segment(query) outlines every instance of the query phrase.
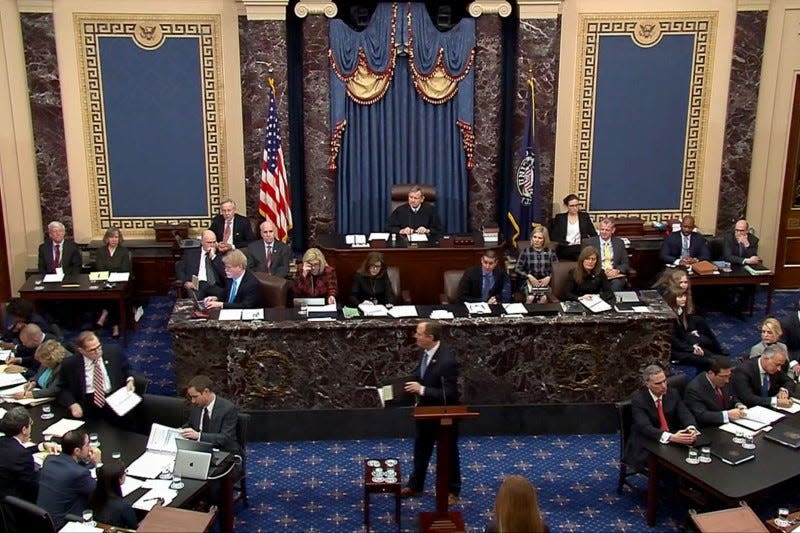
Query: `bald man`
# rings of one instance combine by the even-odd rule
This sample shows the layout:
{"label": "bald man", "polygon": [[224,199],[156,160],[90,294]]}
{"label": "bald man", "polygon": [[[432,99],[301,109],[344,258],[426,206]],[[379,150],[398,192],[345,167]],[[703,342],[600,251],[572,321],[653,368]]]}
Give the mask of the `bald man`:
{"label": "bald man", "polygon": [[672,233],[664,239],[660,253],[660,257],[663,262],[672,265],[690,265],[700,261],[706,261],[710,260],[710,252],[705,239],[701,234],[695,231],[695,220],[693,216],[687,215],[682,220],[679,232]]}
{"label": "bald man", "polygon": [[[226,277],[221,255],[218,251],[217,237],[213,231],[205,230],[201,237],[201,247],[186,250],[176,268],[176,278],[182,282],[184,289],[196,291],[197,298],[201,300],[208,296],[223,297],[225,292],[225,283]],[[198,287],[193,282],[193,275],[198,277]]]}

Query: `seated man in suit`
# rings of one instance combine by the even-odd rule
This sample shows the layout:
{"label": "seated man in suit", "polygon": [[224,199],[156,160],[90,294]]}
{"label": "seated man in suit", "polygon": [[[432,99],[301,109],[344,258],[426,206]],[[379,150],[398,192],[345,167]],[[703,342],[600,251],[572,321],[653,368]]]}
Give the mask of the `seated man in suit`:
{"label": "seated man in suit", "polygon": [[732,367],[729,357],[715,356],[710,359],[708,371],[699,373],[687,386],[685,393],[685,403],[701,426],[716,426],[744,417],[745,405],[738,401],[734,393],[732,384],[729,383],[732,375]]}
{"label": "seated man in suit", "polygon": [[724,251],[724,260],[729,262],[733,265],[761,264],[761,259],[758,255],[758,237],[749,233],[749,225],[746,220],[742,219],[735,222],[734,231],[725,235],[723,243]]}
{"label": "seated man in suit", "polygon": [[660,258],[664,263],[672,265],[691,265],[699,261],[710,260],[710,252],[704,237],[698,233],[694,232],[695,228],[695,221],[693,216],[688,215],[683,218],[680,231],[671,234],[665,238],[660,251]]}
{"label": "seated man in suit", "polygon": [[251,227],[250,222],[247,218],[236,213],[236,203],[229,198],[222,201],[220,205],[220,213],[213,218],[209,230],[213,231],[219,244],[218,248],[221,253],[224,254],[233,249],[242,249],[246,248],[248,244],[256,239]]}
{"label": "seated man in suit", "polygon": [[5,310],[6,314],[6,323],[0,326],[6,328],[2,336],[2,341],[0,341],[0,349],[16,350],[20,342],[19,336],[22,330],[26,325],[32,323],[37,325],[44,331],[51,331],[52,326],[40,315],[36,311],[33,303],[19,297],[13,297],[8,303]]}
{"label": "seated man in suit", "polygon": [[83,428],[66,432],[62,439],[62,452],[57,455],[51,455],[46,458],[40,472],[40,488],[36,504],[49,512],[57,531],[66,524],[65,515],[70,514],[80,516],[87,505],[89,495],[95,490],[96,482],[91,473],[91,469],[101,462],[101,453],[99,449],[90,447],[88,433]]}
{"label": "seated man in suit", "polygon": [[800,376],[800,364],[797,362],[800,361],[800,300],[795,305],[793,309],[780,320],[780,324],[782,331],[780,339],[786,346],[788,350],[789,363],[788,363],[790,375],[795,377]]}
{"label": "seated man in suit", "polygon": [[34,464],[33,454],[43,450],[52,453],[60,453],[60,446],[55,442],[44,442],[37,446],[29,444],[32,428],[32,420],[27,411],[24,407],[18,406],[10,409],[3,417],[0,426],[5,436],[0,437],[0,497],[10,495],[23,499],[32,503],[36,503],[39,487],[39,476]]}
{"label": "seated man in suit", "polygon": [[69,409],[72,418],[106,419],[118,426],[125,428],[133,427],[131,412],[121,418],[106,403],[106,397],[125,386],[130,391],[134,391],[134,379],[130,374],[128,364],[119,346],[114,344],[102,345],[93,331],[82,331],[74,342],[78,352],[75,357],[68,357],[63,360],[59,380],[60,392],[58,401]]}
{"label": "seated man in suit", "polygon": [[481,265],[470,266],[464,273],[459,284],[459,302],[486,302],[490,304],[498,304],[511,301],[511,295],[510,280],[508,276],[499,265],[498,257],[494,250],[486,250],[481,259]]}
{"label": "seated man in suit", "polygon": [[629,267],[628,262],[628,256],[623,239],[614,236],[615,224],[612,219],[606,217],[599,222],[599,235],[581,240],[582,247],[592,246],[600,251],[600,257],[601,267],[604,271],[613,291],[623,291],[627,283],[626,275]]}
{"label": "seated man in suit", "polygon": [[[208,296],[215,296],[220,297],[224,294],[225,286],[225,274],[221,256],[217,251],[217,239],[213,231],[207,230],[202,233],[201,240],[201,247],[186,250],[176,267],[176,278],[183,283],[184,289],[195,291],[198,299],[202,299]],[[199,286],[195,286],[192,280],[197,275]]]}
{"label": "seated man in suit", "polygon": [[187,388],[187,394],[190,398],[192,406],[189,412],[188,417],[181,432],[183,438],[209,443],[222,450],[234,453],[240,453],[239,445],[236,437],[237,419],[237,410],[232,402],[215,394],[210,377],[199,375],[191,379]]}
{"label": "seated man in suit", "polygon": [[634,395],[631,402],[632,414],[632,422],[631,433],[626,445],[625,454],[625,462],[638,470],[644,469],[648,454],[642,443],[644,439],[660,442],[661,444],[674,443],[689,445],[695,441],[697,434],[694,417],[676,391],[668,389],[666,376],[662,368],[657,365],[649,365],[643,370],[642,378],[645,388]]}
{"label": "seated man in suit", "polygon": [[204,304],[207,309],[223,308],[242,309],[263,308],[259,282],[253,273],[247,270],[247,257],[239,250],[233,250],[222,259],[227,280],[225,292],[221,299],[211,296],[205,298]]}
{"label": "seated man in suit", "polygon": [[430,241],[438,241],[443,232],[443,226],[433,206],[424,203],[424,196],[420,186],[414,185],[408,193],[408,203],[398,206],[392,213],[387,223],[388,231],[392,233],[398,233],[402,235],[409,235],[413,233],[428,235]]}
{"label": "seated man in suit", "polygon": [[260,228],[261,239],[251,242],[248,246],[246,252],[248,259],[248,269],[281,277],[287,277],[289,272],[289,267],[292,260],[292,252],[290,247],[275,238],[276,234],[276,227],[270,220],[261,223]]}
{"label": "seated man in suit", "polygon": [[40,327],[36,324],[31,323],[26,325],[20,332],[20,343],[17,347],[14,355],[10,356],[6,361],[7,364],[17,364],[22,366],[26,369],[26,373],[31,375],[39,368],[39,364],[35,357],[36,350],[47,340],[54,340],[60,343],[60,339],[51,333],[44,333]]}
{"label": "seated man in suit", "polygon": [[77,274],[81,272],[82,263],[80,250],[74,242],[65,240],[65,227],[60,221],[53,221],[48,224],[48,238],[39,246],[38,253],[38,271],[43,274],[62,272],[66,275]]}
{"label": "seated man in suit", "polygon": [[791,396],[796,394],[796,383],[784,373],[783,368],[787,361],[787,355],[781,346],[774,344],[767,347],[758,359],[749,359],[739,364],[733,371],[734,394],[748,407],[758,405],[768,407],[790,407],[792,403]]}

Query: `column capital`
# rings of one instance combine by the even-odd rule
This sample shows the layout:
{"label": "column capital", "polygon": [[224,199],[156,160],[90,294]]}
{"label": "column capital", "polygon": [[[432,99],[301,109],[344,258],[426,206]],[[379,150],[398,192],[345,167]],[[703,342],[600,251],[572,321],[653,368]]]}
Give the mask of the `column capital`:
{"label": "column capital", "polygon": [[476,18],[484,14],[488,15],[492,14],[496,14],[502,17],[508,17],[512,11],[512,7],[509,2],[500,0],[481,0],[471,2],[468,7],[468,11],[471,16]]}
{"label": "column capital", "polygon": [[338,14],[338,9],[335,3],[321,0],[306,0],[297,3],[294,9],[295,14],[300,18],[304,18],[310,15],[316,15],[323,14],[328,18],[333,18]]}

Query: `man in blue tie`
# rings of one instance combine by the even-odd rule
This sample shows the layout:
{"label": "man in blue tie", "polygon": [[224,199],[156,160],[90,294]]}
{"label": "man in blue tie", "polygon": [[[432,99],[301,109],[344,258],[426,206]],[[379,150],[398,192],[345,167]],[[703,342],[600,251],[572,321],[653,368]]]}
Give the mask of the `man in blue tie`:
{"label": "man in blue tie", "polygon": [[695,220],[693,216],[688,215],[683,218],[680,227],[680,231],[669,235],[664,239],[660,253],[660,258],[665,264],[672,265],[690,265],[700,261],[706,261],[710,260],[710,252],[705,239],[701,234],[695,231]]}
{"label": "man in blue tie", "polygon": [[[415,336],[417,346],[421,348],[418,365],[414,373],[416,380],[405,384],[405,391],[417,396],[417,405],[423,406],[440,405],[450,405],[459,403],[458,384],[459,365],[454,350],[441,343],[441,327],[437,322],[429,321],[417,325]],[[419,496],[423,491],[427,468],[436,440],[439,421],[416,421],[416,435],[414,447],[414,468],[407,485],[401,492],[402,497]],[[454,433],[451,440],[449,472],[450,471],[448,504],[452,505],[457,501],[461,487],[460,461],[457,443],[458,435],[458,424],[454,424],[448,429]]]}
{"label": "man in blue tie", "polygon": [[733,372],[733,382],[735,395],[746,405],[750,407],[757,405],[768,407],[790,407],[792,403],[790,396],[797,396],[797,385],[786,373],[783,369],[787,362],[788,357],[784,349],[776,344],[767,347],[759,358],[746,360],[735,368]]}
{"label": "man in blue tie", "polygon": [[222,259],[227,280],[225,294],[219,299],[215,296],[210,296],[204,299],[206,309],[224,308],[243,309],[262,308],[263,304],[258,280],[253,273],[247,270],[247,259],[244,253],[239,250],[231,250]]}
{"label": "man in blue tie", "polygon": [[490,304],[498,304],[511,301],[511,295],[510,280],[508,276],[500,266],[500,262],[494,250],[486,250],[481,259],[481,264],[472,266],[465,271],[459,284],[459,302],[486,302]]}

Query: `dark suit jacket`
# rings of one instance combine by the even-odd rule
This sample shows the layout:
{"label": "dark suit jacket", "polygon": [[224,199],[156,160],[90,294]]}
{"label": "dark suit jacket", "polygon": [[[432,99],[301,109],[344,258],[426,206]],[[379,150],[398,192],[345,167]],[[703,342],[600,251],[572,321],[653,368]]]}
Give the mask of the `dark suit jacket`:
{"label": "dark suit jacket", "polygon": [[[197,275],[199,271],[200,259],[202,252],[202,248],[192,248],[185,251],[181,259],[176,266],[176,279],[182,282],[192,281],[192,276]],[[226,277],[220,253],[217,253],[211,263],[213,269],[216,277],[215,291],[208,291],[214,295],[221,295],[224,290]],[[198,294],[198,298],[205,296],[205,290],[202,293]]]}
{"label": "dark suit jacket", "polygon": [[[84,357],[79,353],[74,356],[65,358],[62,362],[59,383],[60,390],[58,402],[67,407],[74,403],[80,404],[85,413],[93,402],[93,395],[86,395],[86,385]],[[126,385],[126,381],[130,374],[128,364],[119,346],[111,344],[104,344],[102,357],[111,385],[111,390],[109,394],[115,392],[120,388]]]}
{"label": "dark suit jacket", "polygon": [[[217,395],[213,411],[211,415],[209,427],[201,431],[200,440],[212,444],[222,450],[234,453],[240,453],[240,448],[236,438],[237,416],[237,410],[232,402]],[[199,431],[200,423],[203,409],[193,405],[190,410],[188,419],[185,425]]]}
{"label": "dark suit jacket", "polygon": [[110,255],[107,246],[103,246],[97,250],[95,269],[98,271],[125,272],[132,272],[130,253],[125,246],[118,246],[113,256]]}
{"label": "dark suit jacket", "polygon": [[441,342],[439,347],[427,367],[424,377],[420,376],[423,351],[418,349],[419,360],[413,374],[415,380],[425,387],[424,396],[419,397],[418,405],[449,405],[459,403],[458,381],[459,367],[454,350]]}
{"label": "dark suit jacket", "polygon": [[[465,271],[459,283],[459,302],[479,302],[484,301],[482,297],[482,267],[478,265],[473,265]],[[492,270],[492,275],[494,282],[490,291],[489,296],[493,296],[497,297],[498,302],[510,302],[511,298],[510,281],[507,275],[499,267]]]}
{"label": "dark suit jacket", "polygon": [[111,496],[104,507],[94,513],[94,520],[101,523],[123,528],[136,530],[138,526],[138,520],[131,503],[120,497],[115,496]]}
{"label": "dark suit jacket", "polygon": [[32,503],[36,503],[38,492],[39,475],[36,471],[32,454],[38,451],[37,446],[25,447],[12,436],[2,436],[0,440],[0,497],[7,495],[16,496]]}
{"label": "dark suit jacket", "polygon": [[90,473],[90,469],[74,460],[71,456],[63,454],[53,455],[47,457],[40,472],[40,488],[36,504],[49,512],[58,531],[66,523],[65,514],[74,514],[80,516],[86,507],[88,496],[94,491],[96,484]]}
{"label": "dark suit jacket", "polygon": [[235,309],[245,309],[262,308],[264,305],[262,301],[259,281],[251,271],[245,270],[234,298],[233,302],[229,303],[228,300],[233,283],[233,279],[227,279],[224,299],[220,298],[224,303],[224,308]]}
{"label": "dark suit jacket", "polygon": [[[232,231],[233,235],[233,244],[238,249],[243,249],[247,247],[249,243],[257,239],[257,237],[253,232],[250,222],[247,218],[236,213],[234,216]],[[220,213],[213,218],[209,229],[214,232],[217,238],[218,242],[222,242],[225,225],[225,221]]]}
{"label": "dark suit jacket", "polygon": [[[270,267],[271,271],[270,274],[281,277],[287,277],[292,259],[292,252],[289,246],[276,239],[272,245],[272,254]],[[247,248],[246,253],[248,260],[248,269],[260,272],[266,272],[266,251],[263,239],[259,239],[250,243]]]}
{"label": "dark suit jacket", "polygon": [[[611,244],[613,256],[612,261],[612,267],[618,270],[622,273],[626,273],[628,271],[629,267],[628,255],[623,240],[620,238],[612,236],[611,240]],[[582,248],[589,246],[595,247],[602,254],[601,245],[599,235],[585,239],[583,239],[581,244]],[[602,259],[598,258],[601,264],[602,269]]]}
{"label": "dark suit jacket", "polygon": [[[660,252],[660,260],[667,264],[671,264],[682,257],[682,243],[683,235],[681,231],[672,233],[664,239]],[[710,252],[705,239],[700,233],[693,232],[690,237],[689,255],[699,260],[710,260]]]}
{"label": "dark suit jacket", "polygon": [[[632,413],[632,422],[631,433],[628,439],[625,452],[625,462],[639,469],[643,468],[648,456],[648,452],[643,446],[643,440],[659,441],[663,432],[659,428],[659,419],[655,404],[647,389],[643,389],[634,395],[631,401]],[[666,394],[662,398],[662,406],[668,425],[670,434],[676,432],[690,425],[696,425],[695,418],[680,398],[679,393],[673,389],[668,389]]]}
{"label": "dark suit jacket", "polygon": [[[66,239],[62,242],[61,251],[61,263],[64,275],[77,274],[81,272],[82,263],[80,250],[76,244],[72,241]],[[55,271],[53,252],[53,243],[50,239],[46,239],[38,248],[38,269],[41,274],[54,273]]]}
{"label": "dark suit jacket", "polygon": [[701,426],[718,426],[724,423],[723,411],[733,409],[739,401],[734,393],[732,384],[729,383],[721,389],[724,405],[721,405],[714,389],[705,372],[701,372],[687,385],[685,393],[685,403]]}
{"label": "dark suit jacket", "polygon": [[397,207],[391,214],[387,223],[388,231],[392,233],[397,233],[405,227],[409,227],[415,230],[419,227],[424,227],[430,230],[431,233],[429,239],[434,241],[439,240],[443,232],[443,225],[435,209],[432,205],[423,202],[415,215],[407,202]]}
{"label": "dark suit jacket", "polygon": [[[552,219],[550,230],[550,239],[560,245],[569,245],[566,238],[568,223],[568,213],[559,213]],[[597,236],[597,232],[587,212],[582,211],[578,211],[579,227],[582,239]]]}
{"label": "dark suit jacket", "polygon": [[770,384],[768,397],[761,396],[761,383],[759,367],[759,357],[741,362],[733,371],[733,385],[736,396],[748,407],[759,405],[769,407],[771,403],[771,397],[777,395],[781,387],[787,389],[790,395],[796,395],[795,383],[781,370],[770,376]]}
{"label": "dark suit jacket", "polygon": [[797,360],[800,355],[800,321],[798,318],[798,313],[794,310],[783,317],[780,321],[783,333],[782,334],[781,339],[785,344],[789,352],[788,356],[790,360]]}
{"label": "dark suit jacket", "polygon": [[724,260],[737,265],[743,264],[743,260],[758,254],[758,244],[759,240],[755,235],[749,234],[748,237],[749,246],[745,248],[738,243],[734,233],[729,233],[725,235],[723,243],[724,251]]}

